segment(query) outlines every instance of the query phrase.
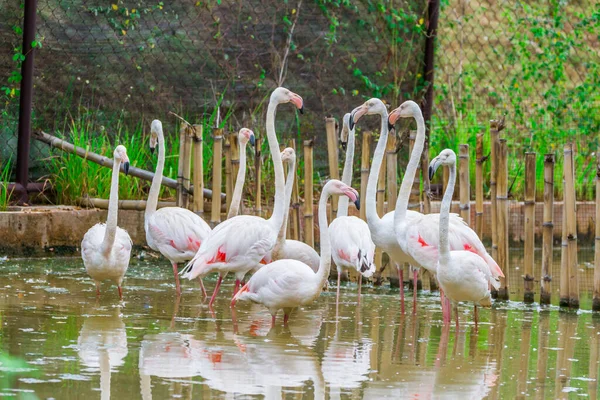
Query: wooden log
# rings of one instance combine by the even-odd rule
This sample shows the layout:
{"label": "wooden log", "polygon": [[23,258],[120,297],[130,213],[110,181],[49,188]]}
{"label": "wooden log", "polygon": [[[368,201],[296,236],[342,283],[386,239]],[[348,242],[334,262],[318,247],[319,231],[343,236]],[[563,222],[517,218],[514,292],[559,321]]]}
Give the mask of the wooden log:
{"label": "wooden log", "polygon": [[388,141],[386,145],[386,174],[387,180],[386,184],[387,192],[387,208],[386,212],[390,212],[394,210],[397,199],[398,192],[397,169],[396,134],[388,135]]}
{"label": "wooden log", "polygon": [[540,295],[540,304],[551,304],[551,279],[553,260],[553,235],[554,225],[553,221],[554,209],[554,175],[555,157],[553,153],[549,153],[545,155],[544,164],[544,195],[543,218],[543,223],[542,227],[543,233],[542,264],[542,275]]}
{"label": "wooden log", "polygon": [[203,191],[204,187],[203,154],[203,127],[200,123],[192,127],[193,137],[193,157],[194,161],[193,174],[193,183],[195,188],[201,188],[193,198],[193,211],[201,216],[204,212],[204,198]]}
{"label": "wooden log", "polygon": [[[82,207],[91,208],[108,209],[109,199],[95,198],[85,196],[77,199],[77,204]],[[146,206],[146,200],[119,200],[118,207],[123,210],[131,210],[144,211]],[[170,207],[175,207],[176,203],[173,201],[159,201],[157,208]],[[210,211],[210,204],[205,202],[205,211]],[[222,212],[226,212],[224,206],[222,206]]]}
{"label": "wooden log", "polygon": [[477,134],[476,143],[476,181],[475,194],[476,200],[475,223],[475,230],[478,236],[481,238],[483,233],[483,163],[485,160],[483,153],[483,141],[484,133]]}
{"label": "wooden log", "polygon": [[183,154],[184,158],[183,165],[183,207],[189,210],[190,202],[189,194],[189,190],[191,183],[192,151],[192,144],[193,130],[191,126],[186,126],[185,135],[184,153]]}
{"label": "wooden log", "polygon": [[[421,211],[420,188],[420,174],[421,172],[419,167],[415,173],[414,179],[409,198],[408,210]],[[416,136],[416,131],[411,130],[409,136],[409,160],[412,153]]]}
{"label": "wooden log", "polygon": [[525,156],[525,179],[524,202],[525,231],[524,246],[524,302],[529,303],[533,303],[534,299],[534,261],[535,239],[534,233],[535,225],[535,203],[536,169],[536,153],[531,152],[527,152]]}
{"label": "wooden log", "polygon": [[[327,117],[325,119],[328,153],[329,173],[331,179],[339,179],[339,165],[338,142],[338,135],[336,131],[336,123],[335,118]],[[331,221],[337,213],[338,201],[338,195],[334,195],[330,197],[329,221]]]}
{"label": "wooden log", "polygon": [[[113,159],[95,153],[74,145],[64,140],[40,131],[33,133],[33,138],[47,144],[52,147],[68,152],[107,168],[112,168],[113,164]],[[155,173],[136,167],[130,166],[128,174],[135,177],[148,181],[152,181]],[[162,185],[173,189],[177,189],[177,180],[163,176],[161,183]],[[204,188],[203,193],[205,198],[212,199],[212,191]],[[190,194],[194,194],[194,187],[189,187]],[[221,192],[221,199],[225,200],[225,194]],[[121,172],[124,172],[122,165]]]}
{"label": "wooden log", "polygon": [[[296,174],[294,179],[294,183],[292,191],[290,217],[290,223],[291,231],[290,238],[294,240],[300,240],[300,226],[299,209],[300,205],[299,194],[298,179],[298,175]],[[297,149],[296,140],[291,138],[288,145],[295,150]]]}
{"label": "wooden log", "polygon": [[304,195],[305,199],[304,206],[304,242],[314,248],[314,226],[313,203],[313,147],[314,143],[313,140],[306,140],[303,142],[304,150]]}
{"label": "wooden log", "polygon": [[177,180],[176,199],[176,203],[178,207],[183,207],[184,197],[183,175],[184,165],[185,144],[187,133],[187,123],[182,123],[180,128],[179,135],[179,141],[178,164]]}
{"label": "wooden log", "polygon": [[597,153],[596,187],[596,203],[595,214],[596,218],[595,233],[595,258],[594,281],[593,308],[594,311],[600,311],[600,153]]}
{"label": "wooden log", "polygon": [[231,146],[230,142],[231,134],[224,134],[223,141],[223,152],[225,163],[225,182],[226,204],[226,209],[229,210],[230,209],[232,193],[233,193],[233,187],[231,155]]}
{"label": "wooden log", "polygon": [[509,290],[508,286],[509,278],[509,268],[508,225],[508,182],[507,143],[505,138],[498,141],[497,168],[497,193],[496,198],[497,203],[498,245],[498,256],[497,260],[499,265],[505,276],[504,278],[500,278],[500,286],[497,297],[502,300],[508,300],[509,296]]}
{"label": "wooden log", "polygon": [[[222,161],[223,139],[223,129],[219,128],[215,128],[213,131],[213,158],[212,181],[212,185],[213,191],[220,191],[222,186]],[[220,211],[221,207],[221,202],[219,198],[219,201],[213,201],[211,211],[211,226],[214,228],[221,220],[221,215]]]}
{"label": "wooden log", "polygon": [[579,288],[578,277],[577,254],[577,240],[576,217],[576,204],[574,180],[574,145],[570,143],[564,146],[564,156],[565,192],[565,199],[564,203],[566,214],[568,269],[569,271],[569,307],[574,308],[579,308]]}
{"label": "wooden log", "polygon": [[255,142],[255,158],[254,162],[255,166],[255,216],[262,216],[262,188],[261,177],[262,167],[262,140],[260,137],[256,137]]}
{"label": "wooden log", "polygon": [[372,134],[369,132],[365,132],[362,137],[361,162],[361,186],[360,197],[361,205],[365,205],[365,206],[361,207],[360,214],[360,218],[366,221],[366,196],[366,191],[370,168],[370,149]]}
{"label": "wooden log", "polygon": [[470,190],[469,151],[469,144],[461,144],[459,147],[459,172],[460,210],[460,214],[464,221],[471,227],[470,212]]}

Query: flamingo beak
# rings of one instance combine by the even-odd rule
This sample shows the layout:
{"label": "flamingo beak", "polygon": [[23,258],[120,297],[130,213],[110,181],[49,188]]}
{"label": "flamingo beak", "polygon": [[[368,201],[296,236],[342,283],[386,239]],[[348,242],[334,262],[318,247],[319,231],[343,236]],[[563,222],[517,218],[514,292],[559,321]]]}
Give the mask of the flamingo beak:
{"label": "flamingo beak", "polygon": [[439,160],[436,156],[430,163],[428,171],[429,173],[429,180],[431,181],[435,173],[439,167]]}
{"label": "flamingo beak", "polygon": [[303,101],[302,97],[294,93],[292,96],[291,100],[298,109],[301,114],[305,113],[304,112],[304,108]]}
{"label": "flamingo beak", "polygon": [[360,199],[358,196],[354,202],[355,206],[356,206],[357,210],[360,210]]}
{"label": "flamingo beak", "polygon": [[396,108],[389,114],[388,119],[388,129],[390,130],[394,129],[394,125],[397,120],[399,117],[399,110],[400,109]]}
{"label": "flamingo beak", "polygon": [[254,134],[251,134],[249,140],[249,142],[251,146],[255,146],[255,138]]}
{"label": "flamingo beak", "polygon": [[341,142],[341,146],[343,151],[346,151],[347,147],[347,143],[348,142],[345,141]]}
{"label": "flamingo beak", "polygon": [[358,122],[360,118],[368,112],[368,109],[364,104],[352,110],[349,122],[349,129],[352,130],[354,129],[356,122]]}
{"label": "flamingo beak", "polygon": [[150,151],[152,155],[153,153],[154,155],[155,147],[150,147]]}
{"label": "flamingo beak", "polygon": [[358,210],[360,210],[360,197],[357,191],[350,187],[348,187],[343,193],[351,200],[352,200]]}
{"label": "flamingo beak", "polygon": [[129,171],[130,165],[129,161],[125,161],[123,166],[125,175],[128,175]]}

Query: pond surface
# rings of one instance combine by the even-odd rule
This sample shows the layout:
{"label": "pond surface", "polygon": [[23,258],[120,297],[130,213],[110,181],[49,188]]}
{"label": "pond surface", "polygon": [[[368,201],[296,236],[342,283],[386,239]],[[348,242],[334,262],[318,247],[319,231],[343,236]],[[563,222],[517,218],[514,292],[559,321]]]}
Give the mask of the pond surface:
{"label": "pond surface", "polygon": [[[315,304],[293,313],[289,327],[270,328],[270,315],[261,306],[238,302],[234,326],[229,301],[233,286],[230,280],[223,287],[212,316],[195,282],[183,282],[184,293],[177,303],[170,265],[160,259],[141,261],[133,258],[124,285],[124,303],[119,303],[116,288],[105,283],[101,298],[96,300],[95,287],[78,258],[16,259],[0,262],[0,395],[22,399],[73,398],[104,399],[229,398],[306,399],[319,398],[344,399],[515,398],[532,396],[536,398],[596,398],[600,334],[600,319],[590,312],[559,312],[557,307],[543,308],[512,302],[496,303],[492,310],[482,310],[478,332],[472,323],[472,307],[460,307],[461,329],[456,333],[454,326],[443,328],[437,293],[419,292],[416,317],[412,313],[412,293],[407,290],[406,315],[401,315],[398,289],[365,287],[360,307],[356,302],[356,286],[352,284],[342,287],[342,302],[336,319],[335,290],[325,291]],[[216,282],[209,279],[205,281],[209,292]]]}

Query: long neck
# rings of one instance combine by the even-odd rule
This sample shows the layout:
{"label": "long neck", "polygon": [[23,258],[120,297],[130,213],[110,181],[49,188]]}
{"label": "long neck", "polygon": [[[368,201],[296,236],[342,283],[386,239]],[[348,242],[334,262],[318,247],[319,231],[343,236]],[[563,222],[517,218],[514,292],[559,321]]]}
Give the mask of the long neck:
{"label": "long neck", "polygon": [[294,182],[295,177],[296,165],[295,160],[291,160],[288,166],[288,171],[285,184],[285,199],[284,201],[286,206],[284,212],[284,216],[281,228],[280,228],[277,240],[277,245],[282,244],[285,240],[286,233],[289,214],[289,210]]}
{"label": "long neck", "polygon": [[108,215],[106,225],[105,233],[102,245],[102,251],[105,255],[111,252],[115,239],[118,215],[118,200],[119,178],[120,160],[115,159],[113,163],[110,194],[109,200]]}
{"label": "long neck", "polygon": [[[355,145],[355,133],[354,129],[349,131],[344,167],[342,177],[342,182],[350,186],[351,186],[352,182],[353,172],[353,164]],[[347,196],[340,196],[338,202],[338,208],[337,217],[344,216],[348,216],[348,210],[349,200]]]}
{"label": "long neck", "polygon": [[165,159],[165,150],[164,137],[161,131],[158,134],[158,160],[157,165],[151,186],[148,198],[146,205],[145,216],[145,220],[147,223],[148,218],[156,211],[157,207],[158,200],[163,174],[164,165]]}
{"label": "long neck", "polygon": [[424,147],[425,139],[425,125],[423,117],[420,111],[415,113],[415,118],[417,125],[417,133],[414,145],[400,189],[396,204],[394,219],[394,225],[397,226],[399,224],[404,222],[408,207],[408,203],[416,172],[418,168]]}
{"label": "long neck", "polygon": [[237,175],[234,189],[227,218],[231,218],[234,216],[238,215],[241,201],[242,191],[244,186],[246,170],[246,142],[240,142],[240,152],[239,167]]}
{"label": "long neck", "polygon": [[322,289],[329,275],[331,260],[331,248],[328,230],[327,211],[326,213],[327,206],[327,202],[329,195],[329,191],[323,190],[321,194],[319,202],[318,215],[320,238],[320,264],[317,273],[318,289]]}
{"label": "long neck", "polygon": [[374,232],[377,228],[375,227],[381,223],[381,219],[377,213],[376,204],[376,195],[378,180],[387,142],[388,134],[387,120],[388,116],[387,110],[381,113],[381,123],[380,136],[374,154],[367,185],[366,200],[366,215],[369,228]]}
{"label": "long neck", "polygon": [[267,116],[266,125],[268,142],[274,166],[275,184],[275,196],[273,213],[269,220],[276,230],[278,232],[283,222],[285,205],[284,180],[284,174],[279,145],[275,131],[275,117],[276,109],[278,104],[274,101],[270,101],[267,112]]}
{"label": "long neck", "polygon": [[439,248],[440,260],[445,261],[449,256],[449,246],[448,239],[449,223],[450,211],[456,178],[456,168],[455,164],[451,164],[449,168],[450,175],[446,189],[443,197],[440,211],[439,230]]}

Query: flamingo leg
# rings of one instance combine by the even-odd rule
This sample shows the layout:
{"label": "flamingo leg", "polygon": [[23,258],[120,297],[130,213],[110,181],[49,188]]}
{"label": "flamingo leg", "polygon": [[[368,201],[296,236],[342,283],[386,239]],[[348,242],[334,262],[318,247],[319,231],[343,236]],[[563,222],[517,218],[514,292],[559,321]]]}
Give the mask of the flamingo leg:
{"label": "flamingo leg", "polygon": [[458,334],[459,328],[459,321],[458,308],[458,304],[456,304],[454,308],[456,321],[456,331]]}
{"label": "flamingo leg", "polygon": [[446,312],[447,314],[445,298],[443,289],[440,287],[439,286],[440,298],[441,305],[442,311],[442,315],[444,323],[446,322]]}
{"label": "flamingo leg", "polygon": [[241,280],[237,279],[236,278],[235,283],[233,295],[234,296],[236,295],[239,289],[240,285],[240,281]]}
{"label": "flamingo leg", "polygon": [[120,285],[119,284],[118,289],[119,297],[121,301],[123,300],[122,289]]}
{"label": "flamingo leg", "polygon": [[205,289],[202,278],[199,277],[198,279],[201,290],[202,291],[203,299],[206,299],[207,295],[206,289]]}
{"label": "flamingo leg", "polygon": [[358,305],[360,305],[361,295],[362,278],[362,274],[359,274],[358,287]]}
{"label": "flamingo leg", "polygon": [[405,306],[404,299],[405,301],[404,295],[403,276],[403,268],[401,268],[397,265],[398,274],[399,280],[399,286],[401,301],[401,313],[404,314],[405,312]]}
{"label": "flamingo leg", "polygon": [[474,307],[474,313],[475,327],[475,331],[479,330],[478,329],[478,308],[476,304]]}
{"label": "flamingo leg", "polygon": [[272,315],[272,324],[271,328],[274,328],[275,327],[276,319],[276,313]]}
{"label": "flamingo leg", "polygon": [[174,263],[173,261],[172,265],[174,276],[175,277],[176,291],[177,295],[180,295],[181,293],[179,278],[178,272],[178,268],[177,263]]}
{"label": "flamingo leg", "polygon": [[418,271],[415,267],[413,270],[413,314],[416,314],[417,296],[417,291],[418,275]]}
{"label": "flamingo leg", "polygon": [[223,278],[222,274],[219,274],[219,277],[216,285],[210,300],[209,302],[209,306],[212,307],[213,303],[214,303],[215,299],[220,287]]}
{"label": "flamingo leg", "polygon": [[291,312],[284,312],[284,325],[287,326],[288,324],[289,319],[290,315]]}
{"label": "flamingo leg", "polygon": [[340,289],[341,275],[341,270],[338,268],[337,289],[336,298],[336,309],[339,304]]}
{"label": "flamingo leg", "polygon": [[100,282],[95,282],[96,286],[96,296],[99,297],[100,295]]}

